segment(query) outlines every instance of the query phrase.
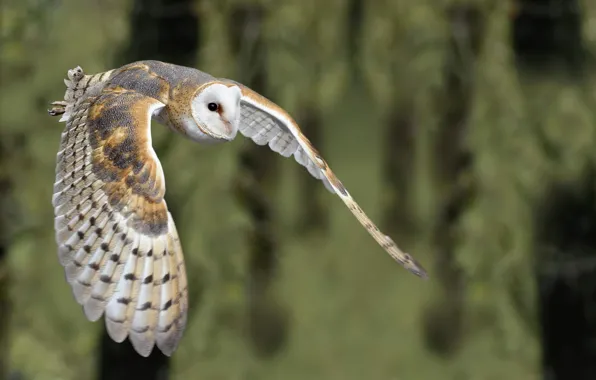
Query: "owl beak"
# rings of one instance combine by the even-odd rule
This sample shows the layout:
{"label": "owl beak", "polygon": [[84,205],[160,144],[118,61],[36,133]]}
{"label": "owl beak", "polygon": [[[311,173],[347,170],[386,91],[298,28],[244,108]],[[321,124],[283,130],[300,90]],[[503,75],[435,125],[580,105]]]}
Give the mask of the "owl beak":
{"label": "owl beak", "polygon": [[226,141],[230,141],[234,140],[237,134],[237,130],[238,129],[234,128],[233,124],[226,119],[222,119],[226,127],[226,133],[223,137]]}

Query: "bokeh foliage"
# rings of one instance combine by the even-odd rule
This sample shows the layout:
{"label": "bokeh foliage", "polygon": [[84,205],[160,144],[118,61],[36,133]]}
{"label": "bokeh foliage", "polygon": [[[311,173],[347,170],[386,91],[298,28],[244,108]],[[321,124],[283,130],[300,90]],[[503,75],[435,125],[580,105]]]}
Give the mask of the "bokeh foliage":
{"label": "bokeh foliage", "polygon": [[[244,139],[216,147],[199,146],[177,136],[162,162],[168,185],[167,197],[182,207],[176,220],[187,260],[191,288],[191,318],[181,345],[173,358],[172,378],[241,379],[538,379],[540,371],[535,272],[552,270],[552,247],[544,247],[536,236],[536,216],[552,184],[580,182],[585,168],[594,165],[596,79],[590,67],[575,75],[556,71],[537,75],[518,69],[511,43],[513,2],[481,0],[364,1],[356,56],[351,58],[348,40],[350,1],[284,0],[196,0],[202,38],[195,66],[222,78],[242,75],[230,41],[230,15],[237,4],[258,3],[267,9],[264,38],[267,49],[268,96],[293,113],[306,103],[322,113],[325,158],[365,210],[377,221],[388,197],[381,171],[387,114],[400,107],[410,110],[415,126],[406,213],[417,228],[399,244],[432,269],[438,250],[431,238],[447,186],[439,180],[435,148],[442,124],[442,100],[447,99],[445,68],[449,63],[451,32],[449,9],[459,6],[475,7],[482,16],[484,33],[478,57],[470,56],[472,98],[463,146],[473,161],[457,180],[473,182],[475,192],[452,227],[455,235],[454,259],[465,279],[462,343],[448,360],[435,355],[423,341],[424,317],[429,303],[442,293],[438,282],[418,280],[394,264],[359,226],[339,200],[328,194],[331,226],[326,236],[301,237],[292,228],[298,210],[297,182],[309,178],[294,175],[303,168],[272,153],[267,158],[279,161],[279,181],[273,202],[278,222],[280,266],[273,287],[277,300],[289,314],[289,339],[275,357],[260,359],[247,342],[247,249],[244,233],[251,221],[231,191],[238,171],[238,151],[251,142]],[[11,177],[18,210],[7,259],[11,275],[10,369],[33,379],[85,379],[94,377],[100,324],[88,322],[74,300],[55,255],[51,201],[55,156],[62,127],[46,115],[47,102],[63,97],[66,70],[80,64],[87,73],[108,70],[131,37],[127,23],[132,1],[100,0],[26,1],[4,0],[1,5],[0,88],[0,140],[18,139],[22,144],[0,168]],[[589,56],[596,54],[596,4],[582,0],[582,40]],[[157,124],[152,130],[157,145],[169,132]],[[351,71],[352,58],[359,73]]]}

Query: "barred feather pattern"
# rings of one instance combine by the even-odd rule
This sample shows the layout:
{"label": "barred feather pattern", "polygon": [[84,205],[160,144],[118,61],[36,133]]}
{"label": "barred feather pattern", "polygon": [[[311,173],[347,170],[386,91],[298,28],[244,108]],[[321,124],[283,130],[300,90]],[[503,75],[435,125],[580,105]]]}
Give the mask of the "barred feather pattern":
{"label": "barred feather pattern", "polygon": [[75,299],[82,306],[87,319],[97,321],[104,314],[108,333],[113,340],[122,343],[128,336],[138,354],[148,356],[156,345],[166,355],[171,355],[178,346],[186,324],[188,305],[187,281],[182,250],[175,225],[168,211],[167,232],[157,235],[150,235],[139,232],[131,222],[131,211],[135,205],[118,210],[110,204],[105,184],[93,171],[93,149],[89,141],[87,118],[94,97],[84,96],[80,83],[85,77],[89,77],[88,84],[93,82],[92,76],[85,76],[74,69],[69,72],[69,81],[66,97],[68,114],[57,157],[56,178],[52,202],[55,210],[55,229],[59,260],[64,269],[66,279],[71,286]]}
{"label": "barred feather pattern", "polygon": [[239,129],[242,134],[252,140],[258,145],[268,145],[272,151],[276,152],[287,158],[293,155],[296,162],[305,167],[312,176],[322,181],[326,189],[334,194],[335,191],[327,179],[312,160],[308,156],[304,149],[299,145],[298,140],[275,119],[256,108],[246,103],[241,109],[241,118],[242,122]]}

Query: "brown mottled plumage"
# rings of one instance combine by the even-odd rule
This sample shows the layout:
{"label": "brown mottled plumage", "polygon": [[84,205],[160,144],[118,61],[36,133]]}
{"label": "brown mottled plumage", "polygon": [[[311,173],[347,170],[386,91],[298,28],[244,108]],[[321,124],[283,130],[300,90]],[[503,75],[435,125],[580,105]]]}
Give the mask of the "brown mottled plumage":
{"label": "brown mottled plumage", "polygon": [[107,331],[115,341],[121,342],[128,337],[139,354],[147,357],[155,345],[166,355],[171,355],[178,345],[185,327],[188,305],[187,281],[182,250],[175,226],[164,199],[165,180],[161,165],[152,147],[150,126],[152,117],[195,142],[220,143],[234,139],[238,131],[259,145],[266,145],[286,158],[292,156],[331,192],[337,194],[365,228],[391,256],[414,274],[426,278],[426,272],[410,255],[401,251],[389,237],[383,234],[361,209],[291,117],[277,105],[239,83],[226,79],[218,79],[198,70],[156,61],[140,61],[102,73],[86,76],[80,67],[68,71],[67,90],[63,101],[54,102],[49,115],[62,115],[60,121],[66,121],[57,158],[53,203],[55,211],[55,228],[60,260],[77,301],[81,304],[88,319],[95,321],[105,314]]}

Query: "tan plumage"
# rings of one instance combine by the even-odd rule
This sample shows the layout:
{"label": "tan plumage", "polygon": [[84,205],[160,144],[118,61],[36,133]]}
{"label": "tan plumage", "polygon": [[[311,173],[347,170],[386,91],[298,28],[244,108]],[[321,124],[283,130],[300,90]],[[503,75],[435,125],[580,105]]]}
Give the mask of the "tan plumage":
{"label": "tan plumage", "polygon": [[75,298],[82,306],[88,319],[95,321],[105,314],[106,326],[111,337],[119,343],[128,337],[140,355],[148,356],[155,345],[166,355],[171,355],[178,345],[185,327],[188,305],[187,282],[183,256],[175,225],[165,203],[165,180],[161,165],[151,145],[150,121],[152,117],[194,141],[208,143],[220,143],[234,139],[238,131],[260,145],[266,145],[286,158],[292,156],[330,191],[338,195],[374,239],[397,261],[417,276],[426,277],[424,269],[409,255],[400,251],[391,238],[383,234],[361,209],[294,121],[283,109],[243,85],[227,79],[218,79],[198,70],[156,61],[141,61],[99,74],[85,75],[79,67],[69,70],[65,100],[53,103],[50,115],[61,115],[66,124],[57,158],[53,203],[55,210],[55,226],[60,262],[64,267],[67,281],[71,284]]}

